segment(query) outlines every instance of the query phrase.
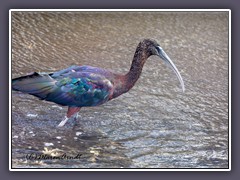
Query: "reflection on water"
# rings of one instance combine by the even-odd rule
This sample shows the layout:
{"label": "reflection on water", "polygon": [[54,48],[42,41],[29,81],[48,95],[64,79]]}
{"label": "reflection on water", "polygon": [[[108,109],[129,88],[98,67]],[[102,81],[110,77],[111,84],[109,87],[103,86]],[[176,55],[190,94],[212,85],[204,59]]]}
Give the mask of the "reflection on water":
{"label": "reflection on water", "polygon": [[[177,79],[170,69],[156,57],[151,57],[145,65],[141,77],[131,91],[99,107],[83,108],[77,126],[72,121],[62,128],[56,127],[66,113],[66,108],[47,102],[41,101],[34,97],[17,92],[12,92],[12,167],[26,167],[37,168],[41,167],[60,168],[172,168],[228,168],[228,15],[224,12],[219,13],[209,12],[202,13],[164,12],[57,12],[12,12],[12,76],[17,77],[32,72],[50,72],[62,69],[74,64],[78,65],[82,64],[103,67],[123,74],[128,71],[137,44],[144,38],[151,38],[157,40],[176,64],[185,82],[186,92],[182,93]],[[82,155],[80,159],[68,160],[32,160],[26,159],[26,155],[31,153],[48,154],[55,156],[64,153],[70,156]]]}

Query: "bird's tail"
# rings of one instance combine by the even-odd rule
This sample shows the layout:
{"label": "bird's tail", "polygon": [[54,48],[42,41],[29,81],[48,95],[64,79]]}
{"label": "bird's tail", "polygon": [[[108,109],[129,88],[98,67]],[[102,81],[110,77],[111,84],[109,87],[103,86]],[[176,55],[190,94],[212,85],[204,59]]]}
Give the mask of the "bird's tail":
{"label": "bird's tail", "polygon": [[56,88],[55,84],[55,80],[52,78],[47,74],[41,74],[34,72],[33,74],[12,79],[12,89],[16,91],[20,91],[26,93],[39,97],[41,99],[45,99],[49,93],[54,92],[52,91]]}

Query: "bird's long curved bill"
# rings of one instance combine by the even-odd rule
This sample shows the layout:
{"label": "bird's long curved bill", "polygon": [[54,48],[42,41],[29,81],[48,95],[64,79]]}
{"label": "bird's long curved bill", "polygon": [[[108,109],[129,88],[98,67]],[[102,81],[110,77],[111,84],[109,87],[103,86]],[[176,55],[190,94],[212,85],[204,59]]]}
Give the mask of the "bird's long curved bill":
{"label": "bird's long curved bill", "polygon": [[164,61],[165,62],[171,67],[177,76],[179,81],[180,81],[180,83],[182,87],[183,93],[185,90],[185,88],[183,80],[178,70],[172,61],[160,46],[158,46],[158,48],[160,59],[161,57]]}

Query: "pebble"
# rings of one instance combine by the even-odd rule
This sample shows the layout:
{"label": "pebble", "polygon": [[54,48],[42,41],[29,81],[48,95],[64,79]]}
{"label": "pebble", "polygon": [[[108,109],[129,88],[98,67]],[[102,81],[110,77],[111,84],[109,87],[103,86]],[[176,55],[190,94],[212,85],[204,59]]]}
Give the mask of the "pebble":
{"label": "pebble", "polygon": [[53,105],[52,107],[54,108],[63,109],[63,108],[59,106]]}
{"label": "pebble", "polygon": [[53,146],[55,144],[51,143],[44,143],[45,146]]}
{"label": "pebble", "polygon": [[76,136],[78,136],[82,134],[82,132],[76,132]]}
{"label": "pebble", "polygon": [[35,114],[27,114],[28,117],[37,117],[39,115]]}

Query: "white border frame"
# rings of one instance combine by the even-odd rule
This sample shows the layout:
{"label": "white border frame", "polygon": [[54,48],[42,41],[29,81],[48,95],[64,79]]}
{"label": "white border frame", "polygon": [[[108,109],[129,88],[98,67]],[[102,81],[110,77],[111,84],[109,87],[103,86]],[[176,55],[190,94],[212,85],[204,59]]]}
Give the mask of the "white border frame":
{"label": "white border frame", "polygon": [[[231,171],[231,10],[229,9],[10,9],[9,12],[9,171]],[[228,87],[229,93],[229,102],[228,106],[229,106],[228,113],[229,117],[228,142],[229,146],[228,148],[229,152],[228,156],[229,168],[227,169],[204,169],[198,168],[193,169],[189,168],[175,169],[138,169],[106,169],[68,169],[58,169],[60,168],[52,169],[42,169],[26,168],[22,169],[12,168],[12,151],[11,147],[12,141],[12,116],[11,118],[12,112],[12,103],[11,98],[12,94],[11,85],[12,76],[11,73],[12,55],[11,50],[12,52],[11,46],[12,48],[11,41],[11,12],[15,12],[17,11],[28,12],[32,11],[41,12],[39,11],[46,12],[50,11],[55,12],[66,12],[70,11],[81,12],[228,12],[229,14],[229,41],[229,57],[228,55],[229,61],[229,65],[228,69],[229,75],[229,89]]]}

